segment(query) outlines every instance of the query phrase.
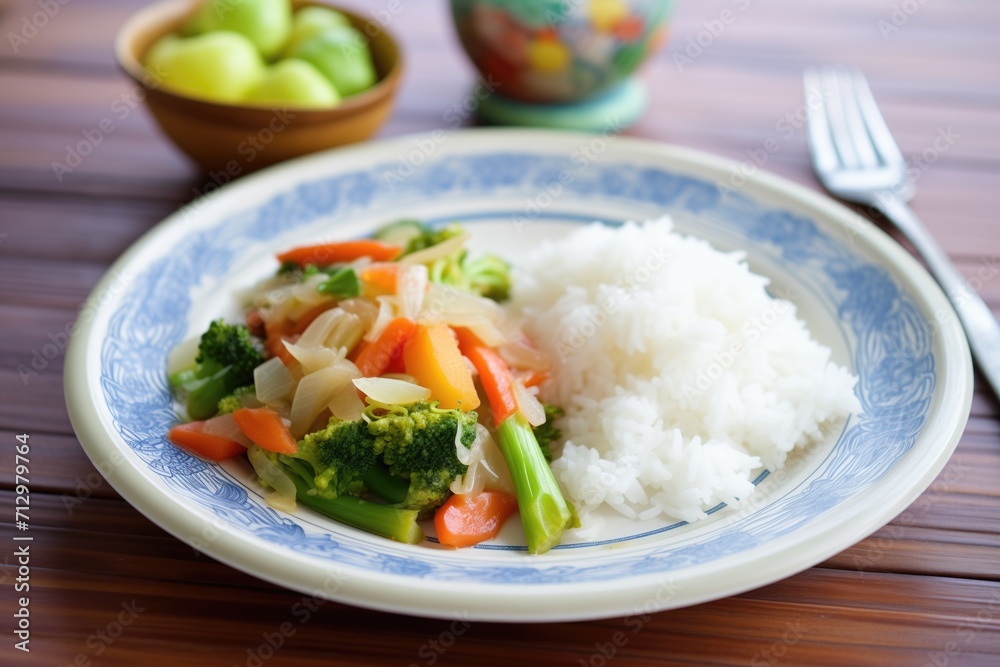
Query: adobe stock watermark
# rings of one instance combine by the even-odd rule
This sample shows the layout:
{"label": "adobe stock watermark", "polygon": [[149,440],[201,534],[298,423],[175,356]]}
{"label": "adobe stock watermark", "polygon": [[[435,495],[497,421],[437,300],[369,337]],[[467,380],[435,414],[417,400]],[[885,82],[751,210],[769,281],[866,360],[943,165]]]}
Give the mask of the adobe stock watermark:
{"label": "adobe stock watermark", "polygon": [[941,325],[951,322],[956,316],[955,308],[959,308],[976,298],[986,283],[992,281],[1000,272],[1000,256],[995,254],[991,257],[982,257],[980,263],[973,276],[967,279],[961,286],[947,291],[947,295],[953,307],[946,306],[939,307],[933,314],[933,318],[927,320],[933,332],[937,332]]}
{"label": "adobe stock watermark", "polygon": [[951,664],[953,659],[961,655],[967,646],[971,645],[976,639],[981,631],[991,626],[996,627],[998,614],[1000,616],[1000,591],[993,591],[989,600],[974,616],[966,616],[956,627],[954,632],[955,638],[946,642],[940,650],[926,653],[927,660],[923,663],[922,667],[947,667]]}
{"label": "adobe stock watermark", "polygon": [[246,650],[246,657],[241,664],[235,662],[232,667],[262,667],[265,663],[276,655],[297,632],[298,628],[308,623],[324,604],[340,590],[351,577],[339,569],[328,570],[323,584],[292,604],[289,611],[291,619],[282,622],[273,631],[261,633],[262,642]]}
{"label": "adobe stock watermark", "polygon": [[206,181],[200,186],[195,186],[191,189],[194,197],[181,211],[182,218],[187,219],[203,210],[213,200],[223,186],[231,182],[246,171],[249,167],[269,146],[274,140],[276,136],[289,127],[296,114],[284,107],[272,110],[272,116],[267,125],[248,133],[236,147],[236,152],[241,159],[231,159],[218,170],[209,170]]}
{"label": "adobe stock watermark", "polygon": [[236,153],[240,159],[235,158],[231,159],[217,171],[209,170],[207,182],[200,188],[194,187],[193,192],[196,197],[202,197],[213,192],[242,174],[275,139],[275,137],[287,129],[297,115],[285,107],[272,109],[272,115],[267,124],[254,131],[249,132],[236,147]]}
{"label": "adobe stock watermark", "polygon": [[47,334],[48,341],[40,346],[32,349],[30,360],[18,364],[16,369],[23,385],[27,387],[33,378],[38,377],[56,359],[64,353],[70,341],[81,329],[92,321],[100,308],[128,288],[134,278],[126,269],[115,274],[110,280],[108,285],[101,293],[93,295],[83,305],[75,320],[68,323],[63,328]]}
{"label": "adobe stock watermark", "polygon": [[789,649],[800,642],[810,628],[802,626],[801,620],[793,622],[785,622],[785,630],[780,638],[771,643],[768,647],[757,652],[751,659],[750,663],[751,667],[771,667],[779,662],[787,653]]}
{"label": "adobe stock watermark", "polygon": [[35,5],[40,9],[28,15],[22,16],[17,33],[11,30],[7,34],[8,40],[15,55],[19,53],[20,49],[40,33],[60,12],[62,8],[69,4],[72,0],[36,0]]}
{"label": "adobe stock watermark", "polygon": [[[907,158],[904,177],[890,189],[877,195],[877,202],[884,207],[891,205],[894,199],[905,200],[908,193],[931,167],[961,139],[962,135],[954,131],[952,126],[936,128],[934,138],[926,148],[917,154]],[[870,233],[873,227],[866,224],[860,219],[852,219],[851,223],[843,228],[849,244],[854,247],[859,239]],[[881,214],[878,204],[865,207],[866,214],[870,217],[876,213]]]}
{"label": "adobe stock watermark", "polygon": [[746,321],[740,329],[738,336],[732,338],[724,349],[717,351],[708,365],[700,370],[693,384],[685,383],[682,388],[683,395],[687,398],[698,398],[709,389],[733,367],[737,361],[744,355],[778,322],[786,315],[793,312],[795,295],[789,290],[774,289],[776,297],[763,311]]}
{"label": "adobe stock watermark", "polygon": [[564,193],[566,189],[580,178],[595,161],[606,152],[619,135],[624,126],[618,115],[606,120],[602,131],[570,154],[570,160],[572,167],[561,170],[557,177],[543,184],[536,194],[525,198],[522,210],[510,217],[518,234],[523,233],[525,227],[535,222]]}
{"label": "adobe stock watermark", "polygon": [[114,642],[122,636],[127,628],[131,626],[146,609],[137,604],[136,600],[132,598],[131,602],[124,601],[120,604],[121,608],[116,617],[107,623],[105,627],[97,629],[86,638],[85,645],[89,650],[77,654],[72,662],[59,666],[63,667],[88,667],[97,663],[95,659],[101,657]]}
{"label": "adobe stock watermark", "polygon": [[192,548],[197,556],[206,552],[206,548],[216,541],[222,534],[228,530],[227,524],[219,517],[213,513],[204,520],[200,527],[200,532],[196,534],[189,534],[185,540]]}
{"label": "adobe stock watermark", "polygon": [[68,515],[72,515],[76,508],[84,503],[112,472],[125,461],[124,455],[117,449],[112,452],[110,457],[96,464],[96,470],[83,477],[77,477],[75,481],[74,494],[62,493],[62,499],[63,505]]}
{"label": "adobe stock watermark", "polygon": [[992,281],[1000,272],[1000,256],[995,254],[991,257],[981,257],[980,262],[974,274],[966,280],[963,291],[949,295],[953,301],[957,303],[973,298],[973,296],[980,293],[985,284]]}
{"label": "adobe stock watermark", "polygon": [[903,0],[900,2],[893,4],[888,18],[880,18],[875,25],[884,41],[888,41],[892,35],[904,27],[914,15],[918,13],[923,6],[925,6],[928,0]]}
{"label": "adobe stock watermark", "polygon": [[556,351],[563,362],[584,348],[587,343],[621,308],[621,291],[631,292],[649,281],[655,273],[663,269],[672,256],[671,252],[660,246],[650,247],[645,261],[614,285],[618,293],[611,296],[599,304],[589,304],[585,309],[584,321],[570,328],[556,345]]}
{"label": "adobe stock watermark", "polygon": [[730,0],[735,9],[728,8],[724,9],[714,18],[704,20],[701,24],[701,29],[693,35],[688,35],[684,43],[683,51],[673,52],[672,57],[675,67],[679,72],[683,72],[685,68],[693,64],[708,50],[712,47],[728,28],[737,22],[740,14],[750,8],[753,0]]}
{"label": "adobe stock watermark", "polygon": [[952,126],[936,128],[934,137],[927,147],[918,153],[907,158],[905,175],[907,181],[901,181],[897,186],[880,196],[883,201],[893,196],[900,197],[910,184],[916,185],[925,173],[963,137],[953,130]]}
{"label": "adobe stock watermark", "polygon": [[392,193],[432,158],[449,139],[450,131],[460,128],[465,121],[474,115],[483,101],[495,93],[502,83],[494,80],[491,74],[484,78],[478,78],[471,93],[445,110],[442,115],[443,126],[413,139],[413,148],[402,155],[397,156],[396,163],[392,169],[382,173],[382,179]]}
{"label": "adobe stock watermark", "polygon": [[51,167],[57,180],[61,183],[66,175],[71,173],[81,166],[86,158],[92,154],[103,142],[106,138],[117,130],[120,123],[126,120],[144,101],[149,91],[157,88],[163,82],[163,74],[160,70],[154,71],[145,70],[141,84],[133,86],[111,102],[108,113],[92,127],[81,130],[82,140],[65,145],[65,155],[63,161],[52,161]]}
{"label": "adobe stock watermark", "polygon": [[470,618],[469,611],[465,610],[454,618],[447,628],[443,630],[437,635],[424,642],[416,652],[421,662],[411,662],[408,667],[420,667],[424,665],[428,667],[436,664],[458,641],[472,626],[473,622]]}
{"label": "adobe stock watermark", "polygon": [[805,127],[810,110],[821,109],[828,94],[813,90],[807,94],[803,104],[781,116],[774,124],[772,134],[765,139],[759,147],[746,150],[747,159],[731,168],[727,182],[715,181],[722,201],[726,202],[733,193],[742,189],[750,178],[767,165],[772,156],[780,152],[787,141],[793,138],[797,132]]}
{"label": "adobe stock watermark", "polygon": [[[767,469],[766,478],[760,479],[757,488],[745,498],[741,498],[735,503],[726,503],[732,511],[726,514],[723,525],[728,526],[740,523],[766,507],[773,502],[772,491],[765,493],[760,490],[761,485],[767,484],[770,489],[775,490],[780,489],[797,475],[795,467],[786,463],[774,469]],[[796,448],[800,457],[805,458],[811,455],[820,446],[817,440]]]}
{"label": "adobe stock watermark", "polygon": [[942,495],[956,488],[968,475],[968,469],[958,461],[953,459],[933,484],[929,493],[922,494],[908,509],[880,531],[859,543],[860,551],[852,556],[852,563],[856,571],[862,573],[875,570],[880,562],[899,540],[903,538],[908,528],[916,525],[919,514],[930,510],[942,500]]}
{"label": "adobe stock watermark", "polygon": [[653,618],[652,614],[663,608],[677,596],[678,588],[672,577],[661,583],[653,593],[640,605],[635,606],[629,615],[624,617],[622,622],[627,630],[616,630],[604,641],[594,642],[592,653],[585,658],[580,658],[578,662],[579,667],[606,667],[632,639],[636,635],[642,631]]}

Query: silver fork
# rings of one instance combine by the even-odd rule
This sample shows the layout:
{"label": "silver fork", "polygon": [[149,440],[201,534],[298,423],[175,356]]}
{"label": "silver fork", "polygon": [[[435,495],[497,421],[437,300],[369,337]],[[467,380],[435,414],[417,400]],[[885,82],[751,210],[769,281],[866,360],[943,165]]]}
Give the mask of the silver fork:
{"label": "silver fork", "polygon": [[915,193],[915,187],[907,172],[907,165],[878,108],[865,78],[859,71],[839,68],[808,69],[803,76],[808,115],[808,139],[814,168],[823,186],[832,194],[842,199],[868,205],[876,209],[889,219],[916,248],[952,303],[964,327],[974,356],[996,395],[1000,398],[1000,326],[987,305],[959,272],[907,204]]}

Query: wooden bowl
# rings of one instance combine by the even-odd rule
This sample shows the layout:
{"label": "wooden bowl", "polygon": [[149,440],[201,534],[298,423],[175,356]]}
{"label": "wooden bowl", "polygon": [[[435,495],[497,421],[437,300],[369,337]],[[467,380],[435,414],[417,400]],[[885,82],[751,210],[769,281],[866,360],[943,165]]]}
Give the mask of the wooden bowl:
{"label": "wooden bowl", "polygon": [[[372,136],[390,115],[402,68],[402,57],[396,42],[380,24],[338,7],[369,40],[374,63],[379,80],[372,88],[344,99],[338,106],[327,109],[285,107],[273,108],[238,105],[197,99],[162,88],[141,63],[146,50],[162,36],[177,31],[197,10],[204,0],[166,0],[145,7],[130,17],[117,33],[114,52],[120,67],[144,90],[146,104],[163,131],[184,152],[209,172],[224,171],[232,177],[301,155],[364,140]],[[294,9],[309,5],[331,6],[306,0],[292,0]]]}

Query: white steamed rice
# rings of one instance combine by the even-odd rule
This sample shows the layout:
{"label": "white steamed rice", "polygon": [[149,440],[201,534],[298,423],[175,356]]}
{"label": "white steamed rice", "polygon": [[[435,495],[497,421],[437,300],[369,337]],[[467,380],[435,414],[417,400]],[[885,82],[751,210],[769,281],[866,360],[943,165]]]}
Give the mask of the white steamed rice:
{"label": "white steamed rice", "polygon": [[775,471],[791,450],[819,438],[826,427],[857,409],[854,375],[830,361],[830,349],[814,341],[789,301],[773,298],[765,290],[769,280],[748,271],[743,253],[721,253],[704,241],[675,234],[668,219],[616,228],[595,224],[575,230],[568,237],[541,245],[520,262],[512,307],[525,318],[525,330],[554,363],[552,377],[542,388],[542,399],[566,408],[562,426],[566,444],[552,468],[587,527],[591,513],[604,504],[628,517],[697,520],[719,502],[735,504],[753,492],[752,479],[762,466]]}

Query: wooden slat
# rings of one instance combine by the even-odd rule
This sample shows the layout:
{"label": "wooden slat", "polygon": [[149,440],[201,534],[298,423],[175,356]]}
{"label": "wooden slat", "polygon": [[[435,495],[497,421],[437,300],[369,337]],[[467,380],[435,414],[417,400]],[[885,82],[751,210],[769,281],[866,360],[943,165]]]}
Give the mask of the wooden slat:
{"label": "wooden slat", "polygon": [[[60,569],[38,568],[33,575],[33,610],[37,610],[33,655],[54,665],[78,652],[87,653],[102,645],[96,633],[121,618],[131,621],[114,643],[105,644],[100,664],[133,665],[149,655],[174,654],[189,665],[241,664],[285,623],[286,641],[279,657],[298,665],[420,664],[431,655],[450,664],[507,665],[529,657],[541,664],[585,664],[613,651],[614,664],[635,665],[701,664],[710,656],[710,664],[767,664],[770,657],[779,657],[782,664],[841,665],[919,664],[938,652],[961,656],[960,664],[994,664],[1000,647],[1000,624],[994,615],[1000,587],[976,582],[897,575],[864,574],[816,569],[745,595],[682,610],[603,621],[526,626],[476,622],[457,613],[454,621],[411,618],[347,607],[333,602],[319,603],[296,593],[244,583],[238,591],[220,582],[150,582],[146,577],[83,575]],[[202,652],[184,647],[212,646],[211,659]],[[170,565],[149,561],[149,567]]]}
{"label": "wooden slat", "polygon": [[[131,89],[114,62],[110,45],[120,23],[147,0],[93,0],[63,3],[44,29],[15,51],[7,36],[40,8],[36,0],[0,0],[0,300],[0,442],[11,443],[18,433],[31,433],[31,574],[32,654],[14,652],[10,634],[0,646],[0,665],[253,665],[254,652],[287,621],[294,632],[263,665],[679,665],[997,665],[1000,657],[1000,405],[978,375],[970,420],[948,466],[925,493],[890,524],[815,568],[758,590],[684,610],[582,623],[453,626],[450,620],[428,620],[369,611],[331,602],[320,604],[303,624],[303,597],[222,565],[162,531],[119,498],[86,457],[70,427],[62,390],[64,336],[91,287],[130,243],[205,187],[207,180],[158,131],[145,109],[127,110],[115,101]],[[802,109],[801,72],[806,65],[840,62],[862,66],[902,151],[914,161],[932,146],[939,129],[959,135],[920,175],[913,208],[967,277],[986,276],[979,291],[1000,314],[999,225],[1000,133],[996,121],[1000,100],[999,4],[974,0],[904,3],[891,0],[808,3],[786,0],[678,2],[670,44],[641,72],[651,91],[651,109],[628,134],[700,149],[747,164],[771,136],[781,141],[763,168],[815,189],[802,128],[788,125]],[[451,32],[448,2],[405,0],[389,27],[401,37],[408,65],[395,114],[380,137],[447,127],[446,109],[464,100],[476,77]],[[58,180],[51,165],[106,116],[117,125],[78,169]],[[13,608],[15,564],[7,547],[0,554],[0,597]],[[13,507],[14,457],[0,456],[0,507]],[[112,643],[101,642],[96,631],[112,630],[131,601],[142,610]],[[903,5],[920,7],[899,29],[884,37],[878,25]],[[0,543],[13,545],[12,514],[0,515]],[[736,21],[708,39],[704,34],[727,9]],[[709,42],[692,62],[678,64],[696,38]],[[390,3],[346,0],[348,5],[371,14]]]}
{"label": "wooden slat", "polygon": [[[924,574],[947,574],[988,579],[1000,579],[1000,565],[992,555],[1000,545],[1000,536],[995,517],[1000,516],[1000,495],[992,478],[1000,467],[1000,447],[988,452],[968,452],[961,442],[956,453],[931,488],[891,524],[851,549],[828,561],[827,566],[864,571],[900,571]],[[73,438],[43,433],[32,440],[34,458],[48,463],[33,479],[37,489],[54,495],[36,494],[33,504],[33,521],[43,526],[60,525],[60,519],[71,509],[75,525],[62,528],[80,531],[73,543],[85,544],[94,533],[131,531],[136,522],[145,522],[129,509],[123,513],[120,503],[100,499],[117,497],[102,481]],[[13,489],[13,461],[0,461],[0,488]],[[132,544],[132,549],[157,551],[162,547],[147,544],[141,539]],[[121,550],[126,548],[126,536],[115,539]],[[81,568],[85,559],[75,558]]]}

